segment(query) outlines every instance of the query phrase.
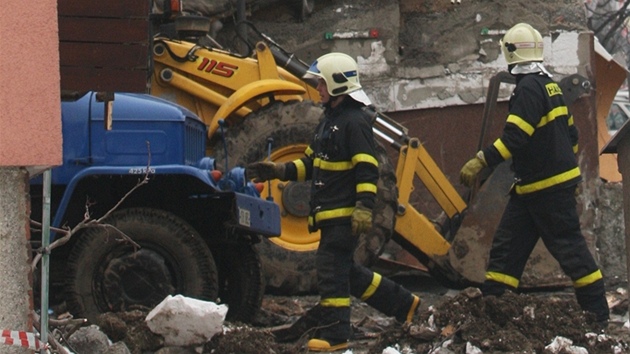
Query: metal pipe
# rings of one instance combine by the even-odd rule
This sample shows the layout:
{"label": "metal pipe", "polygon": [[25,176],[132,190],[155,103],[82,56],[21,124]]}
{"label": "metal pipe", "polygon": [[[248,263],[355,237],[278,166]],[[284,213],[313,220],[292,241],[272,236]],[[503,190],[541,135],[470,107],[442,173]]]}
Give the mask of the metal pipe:
{"label": "metal pipe", "polygon": [[376,118],[376,123],[382,126],[387,129],[391,132],[395,134],[397,137],[401,138],[405,135],[404,134],[403,132],[379,117]]}
{"label": "metal pipe", "polygon": [[[245,43],[248,43],[247,38],[248,40],[247,33],[247,28],[243,24],[246,20],[246,0],[237,0],[237,9],[236,13],[237,17],[237,31]],[[241,51],[241,54],[245,56],[249,55],[251,53],[247,53],[248,48],[245,44],[245,49]]]}
{"label": "metal pipe", "polygon": [[[41,266],[41,297],[40,301],[41,305],[40,309],[41,313],[40,320],[40,337],[42,344],[48,343],[48,322],[49,318],[48,313],[49,301],[48,297],[49,287],[49,254],[46,248],[49,246],[50,236],[50,222],[51,200],[51,170],[48,169],[43,172],[43,181],[42,230],[41,235],[42,233],[41,247],[42,251]],[[41,349],[40,352],[42,354],[46,353],[46,349]]]}

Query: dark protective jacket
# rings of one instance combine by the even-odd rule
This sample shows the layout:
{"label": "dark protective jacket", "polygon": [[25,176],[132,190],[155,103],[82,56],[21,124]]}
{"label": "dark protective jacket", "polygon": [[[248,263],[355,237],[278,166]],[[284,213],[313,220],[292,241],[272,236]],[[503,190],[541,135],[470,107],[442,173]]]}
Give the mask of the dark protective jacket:
{"label": "dark protective jacket", "polygon": [[316,129],[314,138],[306,150],[304,157],[286,165],[286,179],[300,181],[311,180],[311,213],[309,217],[309,230],[314,231],[322,226],[348,222],[357,201],[361,201],[367,208],[374,208],[379,174],[371,124],[369,115],[362,110],[363,104],[347,97],[335,108],[326,107],[325,116]]}
{"label": "dark protective jacket", "polygon": [[509,112],[502,136],[491,145],[483,149],[484,156],[489,167],[494,166],[505,160],[512,158],[512,167],[515,173],[514,193],[521,195],[564,188],[577,184],[582,179],[576,157],[578,134],[573,118],[564,102],[562,91],[556,82],[544,74],[517,75],[516,85],[509,102]]}

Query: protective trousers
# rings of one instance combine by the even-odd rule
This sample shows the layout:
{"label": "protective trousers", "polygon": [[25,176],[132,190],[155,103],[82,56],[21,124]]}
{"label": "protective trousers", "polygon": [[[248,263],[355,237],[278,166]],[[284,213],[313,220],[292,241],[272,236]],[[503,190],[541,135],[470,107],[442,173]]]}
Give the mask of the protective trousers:
{"label": "protective trousers", "polygon": [[350,286],[352,295],[360,299],[387,316],[395,317],[397,321],[404,323],[409,319],[410,313],[414,304],[414,299],[413,295],[410,291],[393,281],[358,264],[354,264],[351,270]]}
{"label": "protective trousers", "polygon": [[350,295],[362,300],[385,315],[395,317],[399,322],[404,323],[410,315],[410,311],[415,310],[414,297],[412,293],[400,285],[363,266],[354,263],[353,256],[357,242],[357,238],[351,234],[351,227],[349,223],[341,225],[327,226],[321,229],[321,238],[316,260],[321,311],[319,325],[320,329],[316,335],[317,338],[335,341],[351,339],[350,314]]}
{"label": "protective trousers", "polygon": [[350,222],[342,224],[322,227],[319,247],[316,254],[316,266],[321,310],[318,329],[314,337],[332,342],[341,342],[351,338],[350,311],[350,273],[353,263],[353,255],[358,239],[352,235]]}
{"label": "protective trousers", "polygon": [[518,286],[527,261],[540,237],[549,251],[559,263],[563,271],[572,280],[577,300],[582,309],[595,314],[597,322],[609,319],[609,310],[605,295],[605,290],[602,274],[593,257],[581,232],[574,193],[574,187],[525,197],[512,195],[507,205],[494,237],[485,281],[482,287],[483,295],[500,295],[507,289],[515,290]]}

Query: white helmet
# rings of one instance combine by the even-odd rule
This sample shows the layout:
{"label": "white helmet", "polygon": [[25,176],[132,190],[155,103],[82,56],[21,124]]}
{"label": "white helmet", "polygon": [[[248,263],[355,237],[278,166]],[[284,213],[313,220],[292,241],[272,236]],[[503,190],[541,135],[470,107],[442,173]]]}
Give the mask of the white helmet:
{"label": "white helmet", "polygon": [[530,25],[525,23],[519,23],[508,30],[500,42],[501,49],[508,65],[529,62],[543,62],[543,40],[540,32],[535,29]]}
{"label": "white helmet", "polygon": [[358,65],[352,57],[343,53],[334,52],[319,57],[309,68],[303,78],[309,78],[318,77],[322,79],[326,82],[328,93],[332,96],[337,96],[345,94],[349,94],[362,88],[359,81]]}

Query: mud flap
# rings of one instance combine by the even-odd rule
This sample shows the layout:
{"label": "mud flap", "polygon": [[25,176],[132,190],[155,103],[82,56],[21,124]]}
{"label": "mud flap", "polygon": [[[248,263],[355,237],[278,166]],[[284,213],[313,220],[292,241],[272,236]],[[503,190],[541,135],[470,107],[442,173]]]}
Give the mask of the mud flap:
{"label": "mud flap", "polygon": [[[469,205],[463,219],[462,224],[453,241],[448,256],[451,267],[465,278],[475,283],[483,283],[485,276],[485,271],[494,235],[509,198],[508,192],[513,182],[514,175],[510,167],[512,161],[506,161],[496,167],[474,195],[474,199]],[[565,276],[557,262],[546,249],[543,243],[539,240],[527,263],[520,285],[523,288],[560,287],[571,285],[569,278]]]}

